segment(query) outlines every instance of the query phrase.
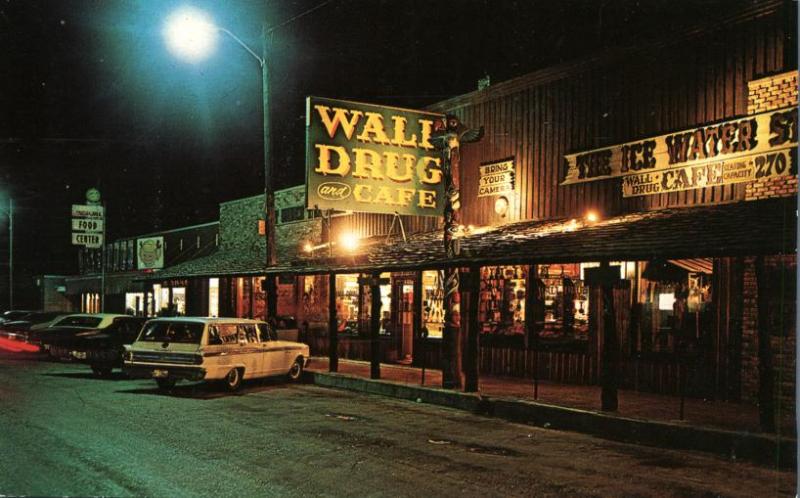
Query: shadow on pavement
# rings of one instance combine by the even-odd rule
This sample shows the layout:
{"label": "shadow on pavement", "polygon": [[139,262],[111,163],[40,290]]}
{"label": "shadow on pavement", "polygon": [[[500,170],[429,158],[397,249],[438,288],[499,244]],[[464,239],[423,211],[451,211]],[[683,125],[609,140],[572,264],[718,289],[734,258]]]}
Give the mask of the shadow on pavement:
{"label": "shadow on pavement", "polygon": [[113,372],[107,376],[100,376],[96,375],[91,372],[83,372],[79,373],[73,372],[69,373],[63,372],[65,373],[46,373],[40,375],[46,376],[67,378],[80,379],[87,379],[103,381],[114,381],[131,380],[122,372]]}
{"label": "shadow on pavement", "polygon": [[163,390],[157,387],[153,381],[149,381],[148,387],[119,390],[115,392],[129,394],[165,396],[206,400],[237,396],[288,388],[291,384],[280,378],[266,378],[268,379],[245,380],[237,392],[227,392],[220,382],[203,382],[187,384],[180,383],[170,389]]}

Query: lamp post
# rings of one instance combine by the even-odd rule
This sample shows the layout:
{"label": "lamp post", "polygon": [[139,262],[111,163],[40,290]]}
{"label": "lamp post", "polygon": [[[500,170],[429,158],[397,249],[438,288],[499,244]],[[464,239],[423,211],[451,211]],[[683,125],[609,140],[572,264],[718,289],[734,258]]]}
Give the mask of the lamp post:
{"label": "lamp post", "polygon": [[[262,55],[258,54],[231,31],[215,25],[210,17],[202,11],[189,7],[184,7],[171,14],[165,23],[163,33],[169,48],[177,56],[189,62],[196,63],[211,55],[215,48],[218,33],[223,33],[232,39],[257,61],[261,70],[263,107],[263,148],[265,204],[264,208],[265,222],[266,252],[265,263],[267,268],[275,264],[276,257],[274,233],[275,227],[274,190],[271,145],[270,108],[270,76],[267,56],[272,30],[267,29],[266,24],[262,25]],[[267,305],[266,318],[276,316],[277,290],[274,277],[267,277],[266,282]]]}
{"label": "lamp post", "polygon": [[9,224],[9,236],[8,234],[9,242],[9,262],[8,260],[9,268],[9,310],[13,309],[13,243],[13,199],[9,196],[8,203],[8,209],[5,214],[8,216]]}

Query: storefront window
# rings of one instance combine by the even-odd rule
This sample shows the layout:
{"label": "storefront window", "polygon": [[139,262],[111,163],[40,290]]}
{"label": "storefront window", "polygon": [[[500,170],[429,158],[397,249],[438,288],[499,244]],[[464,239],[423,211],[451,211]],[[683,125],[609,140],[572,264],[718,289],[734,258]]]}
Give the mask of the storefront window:
{"label": "storefront window", "polygon": [[208,312],[209,316],[214,317],[219,317],[219,278],[209,278],[209,290],[208,294],[209,298],[208,307]]}
{"label": "storefront window", "polygon": [[81,296],[81,312],[86,313],[100,313],[100,298],[98,293],[83,293]]}
{"label": "storefront window", "polygon": [[433,338],[441,338],[444,324],[444,294],[441,275],[439,271],[422,271],[422,315],[423,327],[427,328],[428,337]]}
{"label": "storefront window", "polygon": [[707,334],[706,325],[713,318],[709,316],[711,301],[711,284],[713,269],[712,260],[693,259],[689,260],[652,261],[640,264],[643,269],[639,283],[639,291],[638,300],[641,305],[642,313],[640,331],[641,336],[636,347],[639,351],[648,353],[697,351],[701,346],[702,338]]}
{"label": "storefront window", "polygon": [[186,287],[176,287],[172,289],[172,306],[174,310],[177,315],[186,315]]}
{"label": "storefront window", "polygon": [[336,275],[336,309],[338,328],[338,333],[343,333],[354,334],[358,333],[358,323],[360,307],[360,302],[358,278],[358,274],[344,274],[342,275]]}
{"label": "storefront window", "polygon": [[[380,326],[379,333],[382,335],[392,335],[395,331],[391,322],[391,285],[387,283],[388,284],[380,285],[380,295],[381,299],[380,312]],[[389,273],[382,273],[379,278],[389,281],[391,274]],[[364,301],[371,299],[371,290],[368,285],[366,291],[370,297]],[[368,310],[371,311],[371,304]]]}
{"label": "storefront window", "polygon": [[162,308],[166,306],[166,302],[168,302],[168,294],[165,299],[162,293],[162,286],[158,284],[153,284],[153,304],[154,308],[152,311],[152,315],[160,315]]}
{"label": "storefront window", "polygon": [[525,307],[527,268],[520,266],[495,266],[493,267],[482,267],[481,273],[479,313],[479,321],[482,325],[482,334],[525,335]]}
{"label": "storefront window", "polygon": [[145,312],[144,305],[144,293],[126,293],[125,298],[125,306],[126,314],[137,316],[143,316]]}

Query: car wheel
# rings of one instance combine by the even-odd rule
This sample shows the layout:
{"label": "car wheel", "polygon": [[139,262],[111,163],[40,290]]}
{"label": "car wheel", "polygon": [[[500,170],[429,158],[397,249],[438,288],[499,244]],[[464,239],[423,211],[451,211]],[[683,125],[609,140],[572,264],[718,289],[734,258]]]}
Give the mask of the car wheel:
{"label": "car wheel", "polygon": [[227,390],[232,392],[238,390],[241,384],[242,380],[243,373],[239,368],[234,368],[229,371],[224,380],[224,385]]}
{"label": "car wheel", "polygon": [[164,390],[168,390],[174,387],[176,383],[176,379],[172,378],[159,378],[155,379],[157,384],[160,389]]}
{"label": "car wheel", "polygon": [[302,357],[298,357],[292,364],[288,373],[288,379],[294,382],[301,380],[303,369],[303,361]]}
{"label": "car wheel", "polygon": [[94,375],[101,377],[108,377],[110,376],[112,372],[112,368],[110,367],[105,367],[93,365],[92,364],[91,368]]}

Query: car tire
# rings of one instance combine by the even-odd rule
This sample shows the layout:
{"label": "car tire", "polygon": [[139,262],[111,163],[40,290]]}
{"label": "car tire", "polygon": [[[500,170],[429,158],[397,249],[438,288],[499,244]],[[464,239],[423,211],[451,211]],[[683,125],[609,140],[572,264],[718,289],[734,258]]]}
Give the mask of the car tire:
{"label": "car tire", "polygon": [[105,367],[92,365],[91,367],[93,374],[99,377],[108,377],[110,376],[112,372],[112,368],[110,367]]}
{"label": "car tire", "polygon": [[231,392],[238,390],[241,384],[243,375],[243,369],[236,368],[232,368],[223,380],[223,383],[226,389]]}
{"label": "car tire", "polygon": [[174,387],[176,383],[176,379],[172,378],[159,378],[155,379],[159,389],[164,390],[169,390]]}
{"label": "car tire", "polygon": [[303,358],[298,356],[292,364],[289,371],[287,375],[289,380],[293,382],[299,382],[302,377],[303,369]]}

